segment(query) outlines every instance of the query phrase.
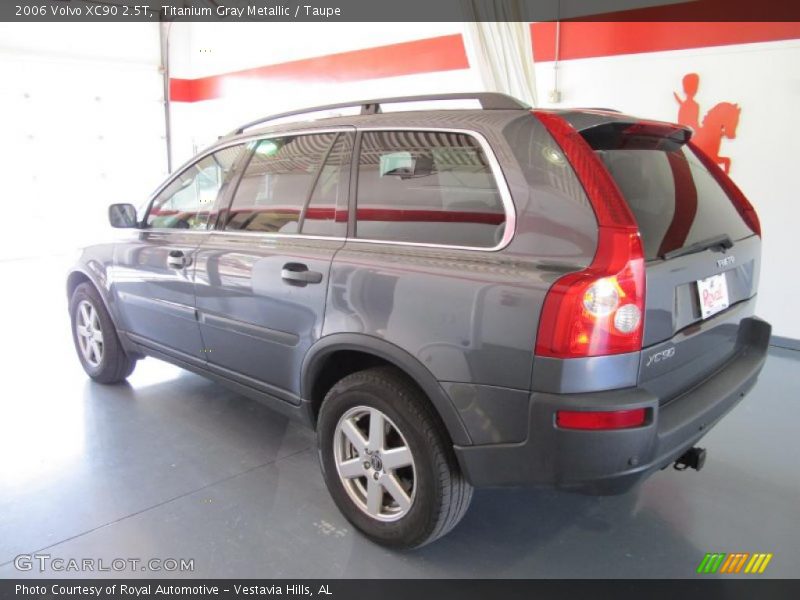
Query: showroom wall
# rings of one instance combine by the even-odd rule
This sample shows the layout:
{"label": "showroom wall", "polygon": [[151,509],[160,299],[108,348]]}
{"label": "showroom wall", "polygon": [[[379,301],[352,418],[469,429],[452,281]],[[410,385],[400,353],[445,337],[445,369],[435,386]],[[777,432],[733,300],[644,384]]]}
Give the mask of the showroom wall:
{"label": "showroom wall", "polygon": [[471,90],[480,89],[479,76],[470,70],[461,35],[462,23],[340,23],[335,25],[336,34],[331,36],[331,25],[324,23],[238,23],[234,24],[174,23],[170,32],[170,74],[172,79],[173,119],[173,158],[180,164],[198,149],[240,124],[262,116],[296,108],[371,97]]}
{"label": "showroom wall", "polygon": [[4,195],[17,209],[6,206],[6,226],[0,240],[0,258],[15,258],[64,252],[107,233],[107,205],[113,202],[141,203],[167,171],[165,144],[163,77],[159,71],[160,62],[158,25],[154,24],[90,23],[1,23],[0,32],[0,104],[4,110],[0,126],[3,139],[0,158],[4,173]]}
{"label": "showroom wall", "polygon": [[[557,36],[554,23],[532,24],[537,94],[542,106],[590,106],[614,108],[645,117],[676,121],[679,107],[674,92],[684,101],[683,77],[691,72],[700,76],[696,97],[702,119],[718,102],[736,103],[741,110],[736,139],[722,139],[719,155],[731,157],[731,175],[756,205],[765,234],[759,313],[774,323],[776,335],[800,340],[800,327],[791,298],[800,297],[800,280],[796,276],[794,227],[800,220],[793,177],[799,152],[797,107],[800,103],[800,27],[794,23],[576,23],[561,26]],[[173,105],[173,156],[180,163],[221,134],[250,119],[292,108],[366,97],[482,89],[479,75],[468,67],[460,23],[366,24],[339,24],[334,37],[326,24],[178,24],[172,25],[170,61]],[[549,103],[557,63],[560,103]],[[556,64],[555,39],[559,39],[559,60]]]}

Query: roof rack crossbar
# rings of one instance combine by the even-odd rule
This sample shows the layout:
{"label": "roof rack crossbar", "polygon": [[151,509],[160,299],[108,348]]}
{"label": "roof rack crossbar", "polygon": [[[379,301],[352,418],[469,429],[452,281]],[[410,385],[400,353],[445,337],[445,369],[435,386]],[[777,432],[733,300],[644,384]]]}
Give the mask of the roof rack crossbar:
{"label": "roof rack crossbar", "polygon": [[530,106],[519,100],[505,94],[493,92],[480,92],[478,93],[452,93],[395,97],[331,104],[290,111],[260,118],[242,125],[231,132],[227,136],[237,135],[255,126],[268,122],[284,118],[322,111],[361,106],[361,115],[381,113],[381,104],[449,100],[478,100],[483,110],[530,110]]}

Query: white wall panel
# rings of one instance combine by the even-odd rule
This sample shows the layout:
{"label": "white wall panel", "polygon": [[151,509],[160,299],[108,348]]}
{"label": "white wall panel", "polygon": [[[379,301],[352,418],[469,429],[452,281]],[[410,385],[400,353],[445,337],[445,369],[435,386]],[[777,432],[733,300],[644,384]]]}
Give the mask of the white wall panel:
{"label": "white wall panel", "polygon": [[320,56],[452,34],[461,34],[463,27],[461,23],[359,23],[290,22],[286,23],[174,23],[170,34],[175,52],[172,56],[171,69],[173,77],[195,78]]}
{"label": "white wall panel", "polygon": [[162,78],[159,72],[158,28],[150,24],[47,24],[31,23],[0,26],[0,108],[0,134],[3,140],[0,156],[6,175],[2,212],[15,217],[0,240],[0,259],[65,251],[107,233],[106,207],[113,202],[141,203],[166,173],[166,159]]}

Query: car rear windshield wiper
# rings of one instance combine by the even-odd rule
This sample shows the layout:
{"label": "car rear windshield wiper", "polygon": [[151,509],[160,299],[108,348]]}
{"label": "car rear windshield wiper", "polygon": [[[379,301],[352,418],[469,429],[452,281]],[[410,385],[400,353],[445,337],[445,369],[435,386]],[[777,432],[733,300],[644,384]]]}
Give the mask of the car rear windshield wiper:
{"label": "car rear windshield wiper", "polygon": [[662,258],[668,260],[674,258],[699,252],[709,249],[717,248],[726,249],[733,247],[733,242],[728,234],[723,234],[717,236],[711,237],[678,249],[667,252],[661,255]]}

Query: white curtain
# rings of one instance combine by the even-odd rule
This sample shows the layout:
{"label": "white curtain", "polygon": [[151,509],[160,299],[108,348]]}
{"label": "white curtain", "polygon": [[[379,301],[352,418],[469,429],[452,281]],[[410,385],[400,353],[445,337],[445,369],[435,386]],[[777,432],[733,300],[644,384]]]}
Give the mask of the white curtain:
{"label": "white curtain", "polygon": [[[537,102],[530,28],[530,23],[521,21],[501,21],[465,22],[465,45],[470,65],[479,72],[485,91],[494,91],[508,94],[535,106]],[[464,4],[476,16],[474,0],[465,0]],[[483,18],[493,18],[486,13],[484,4]],[[504,18],[510,15],[499,15],[494,18]]]}

